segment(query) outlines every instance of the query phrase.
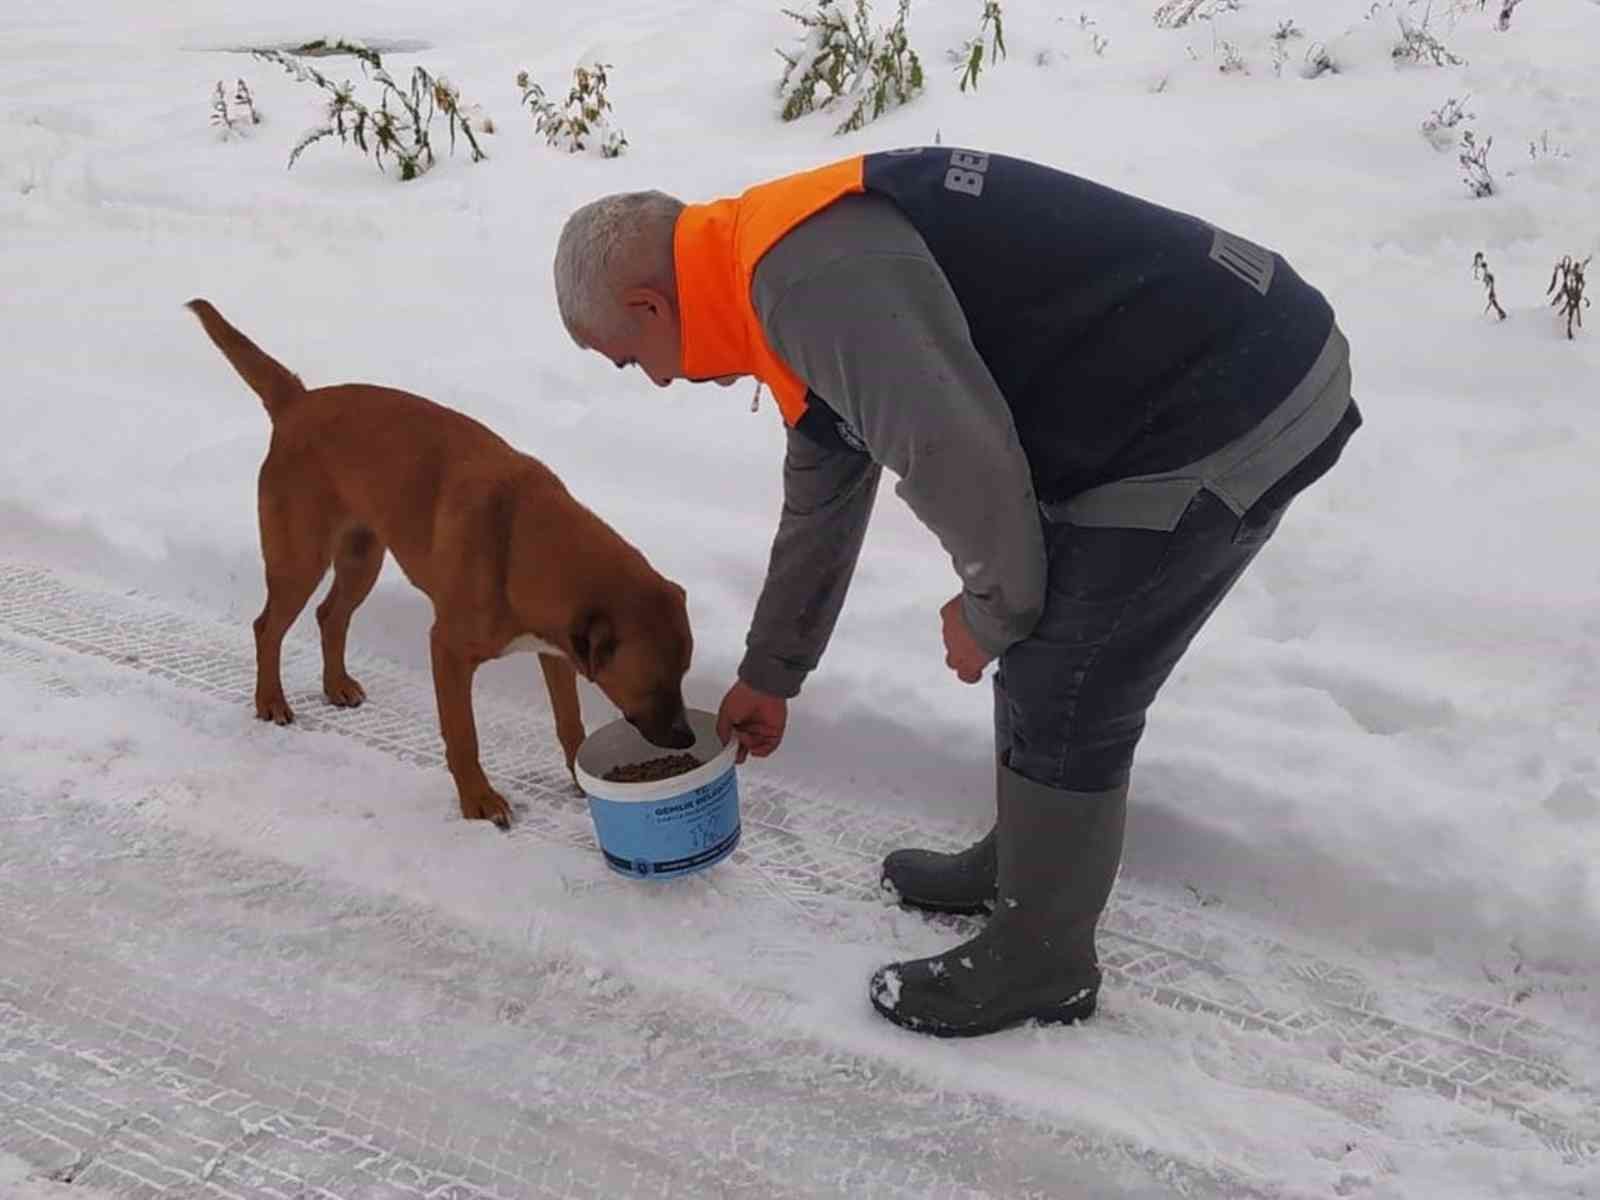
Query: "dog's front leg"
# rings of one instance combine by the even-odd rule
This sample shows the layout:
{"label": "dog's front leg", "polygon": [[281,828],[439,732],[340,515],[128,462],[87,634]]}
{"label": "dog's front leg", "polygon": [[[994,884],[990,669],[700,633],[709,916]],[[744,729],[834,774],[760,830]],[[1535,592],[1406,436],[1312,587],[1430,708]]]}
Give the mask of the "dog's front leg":
{"label": "dog's front leg", "polygon": [[480,765],[471,691],[477,663],[451,644],[436,622],[431,633],[432,668],[447,764],[457,786],[462,816],[467,819],[489,819],[502,829],[510,826],[510,806],[490,785]]}
{"label": "dog's front leg", "polygon": [[567,768],[576,785],[574,765],[576,756],[585,736],[576,684],[577,673],[571,662],[562,656],[541,653],[539,658],[555,719],[557,736],[563,750]]}

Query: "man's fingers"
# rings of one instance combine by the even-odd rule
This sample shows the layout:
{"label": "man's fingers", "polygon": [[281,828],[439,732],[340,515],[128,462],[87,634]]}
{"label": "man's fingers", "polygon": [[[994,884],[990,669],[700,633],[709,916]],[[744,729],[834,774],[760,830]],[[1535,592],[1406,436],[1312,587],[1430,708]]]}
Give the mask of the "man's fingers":
{"label": "man's fingers", "polygon": [[958,662],[953,654],[947,654],[946,665],[957,675],[958,679],[964,683],[972,684],[981,681],[987,663],[973,666],[963,662]]}
{"label": "man's fingers", "polygon": [[734,726],[734,734],[740,743],[736,761],[740,763],[744,762],[747,755],[753,755],[758,758],[766,757],[776,749],[780,740],[776,735],[764,730],[748,728]]}

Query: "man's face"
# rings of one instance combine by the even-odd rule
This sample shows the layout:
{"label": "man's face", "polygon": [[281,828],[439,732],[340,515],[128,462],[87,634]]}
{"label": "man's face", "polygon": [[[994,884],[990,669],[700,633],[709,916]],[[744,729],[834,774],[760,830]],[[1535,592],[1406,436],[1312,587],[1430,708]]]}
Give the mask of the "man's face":
{"label": "man's face", "polygon": [[[605,356],[620,369],[636,365],[659,387],[667,387],[675,379],[685,378],[682,367],[681,328],[676,308],[671,299],[653,289],[639,287],[624,293],[624,319],[620,330],[603,336],[580,330],[579,339],[584,346]],[[737,381],[739,375],[715,377],[712,381],[726,387]]]}
{"label": "man's face", "polygon": [[602,335],[580,330],[579,340],[587,347],[605,356],[620,369],[636,365],[659,387],[666,387],[675,379],[682,378],[680,328],[675,307],[667,297],[652,289],[636,288],[625,294],[623,319],[620,328]]}

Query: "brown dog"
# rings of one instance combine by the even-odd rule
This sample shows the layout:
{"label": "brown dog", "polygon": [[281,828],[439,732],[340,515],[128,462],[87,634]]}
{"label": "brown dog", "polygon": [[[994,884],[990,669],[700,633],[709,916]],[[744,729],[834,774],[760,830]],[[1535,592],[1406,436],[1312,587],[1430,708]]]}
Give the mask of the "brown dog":
{"label": "brown dog", "polygon": [[684,590],[652,569],[642,554],[570,495],[550,470],[461,413],[399,390],[357,384],[311,389],[232,327],[203,299],[188,304],[219,349],[264,403],[274,430],[259,476],[258,511],[267,587],[267,605],[254,623],[257,652],[256,716],[285,725],[294,719],[279,678],[281,641],[332,563],[335,581],[316,612],[321,630],[324,694],[334,706],[359,706],[366,694],[346,670],[344,656],[349,620],[378,577],[386,550],[393,553],[407,577],[433,601],[432,668],[447,763],[457,785],[462,815],[509,826],[510,808],[481,770],[471,696],[476,667],[514,650],[537,650],[569,771],[584,737],[575,672],[592,680],[652,744],[680,749],[692,744],[680,690],[693,651]]}

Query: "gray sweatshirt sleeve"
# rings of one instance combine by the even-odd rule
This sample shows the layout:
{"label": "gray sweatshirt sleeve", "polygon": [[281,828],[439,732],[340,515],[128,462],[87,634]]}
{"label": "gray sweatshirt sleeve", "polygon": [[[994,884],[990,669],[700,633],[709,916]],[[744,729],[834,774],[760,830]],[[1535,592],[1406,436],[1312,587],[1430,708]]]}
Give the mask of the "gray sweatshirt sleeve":
{"label": "gray sweatshirt sleeve", "polygon": [[[766,254],[756,272],[752,297],[772,347],[848,425],[876,462],[900,477],[895,490],[939,539],[962,582],[964,615],[979,645],[994,657],[1030,633],[1042,608],[1046,568],[1042,529],[1028,465],[1007,404],[972,342],[967,323],[948,281],[914,227],[885,198],[858,196],[843,199],[796,228]],[[817,585],[805,583],[832,545],[835,559],[853,566],[865,525],[866,509],[791,527],[787,508],[750,638],[752,645],[772,643]],[[831,630],[832,619],[812,630],[821,637],[803,658],[814,664]],[[839,603],[850,571],[827,573],[840,580]],[[798,476],[786,470],[786,494]],[[786,604],[773,594],[792,594]]]}
{"label": "gray sweatshirt sleeve", "polygon": [[882,471],[866,455],[825,449],[790,429],[784,467],[784,503],[779,528],[773,544],[766,582],[759,598],[738,677],[759,691],[787,698],[798,694],[805,676],[815,668],[836,624],[864,537]]}

